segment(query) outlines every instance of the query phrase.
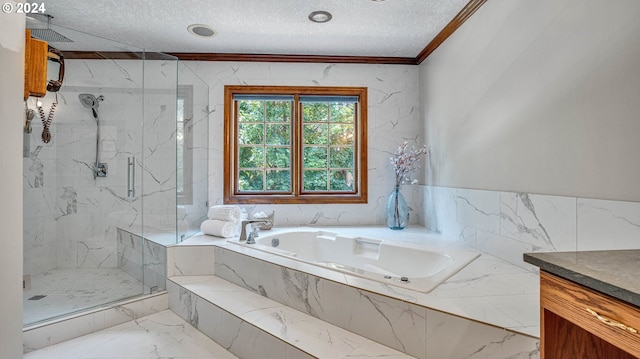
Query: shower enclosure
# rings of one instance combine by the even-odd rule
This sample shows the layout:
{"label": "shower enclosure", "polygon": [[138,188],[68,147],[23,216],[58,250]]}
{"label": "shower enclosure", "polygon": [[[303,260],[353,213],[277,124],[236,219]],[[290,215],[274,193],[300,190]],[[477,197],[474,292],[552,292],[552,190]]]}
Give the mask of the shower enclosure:
{"label": "shower enclosure", "polygon": [[[142,50],[55,25],[48,26],[71,41],[82,39],[95,41],[97,52],[75,51],[74,42],[49,42],[65,55],[65,78],[59,92],[48,92],[44,98],[29,98],[25,103],[25,111],[36,110],[36,115],[24,132],[24,323],[26,327],[73,313],[164,290],[166,277],[166,245],[174,244],[192,234],[206,214],[206,151],[202,162],[202,136],[208,133],[208,87],[173,56],[157,53],[147,53]],[[57,102],[49,129],[52,138],[46,143],[40,138],[44,127],[39,117],[39,108],[47,115]],[[185,124],[191,135],[187,144],[182,141]],[[184,187],[191,189],[188,200],[184,198]],[[185,74],[185,84],[180,83],[178,74]],[[30,21],[28,27],[44,26]],[[180,95],[180,89],[188,92],[186,97]],[[189,156],[177,157],[184,150]],[[190,115],[186,122],[184,112]]]}

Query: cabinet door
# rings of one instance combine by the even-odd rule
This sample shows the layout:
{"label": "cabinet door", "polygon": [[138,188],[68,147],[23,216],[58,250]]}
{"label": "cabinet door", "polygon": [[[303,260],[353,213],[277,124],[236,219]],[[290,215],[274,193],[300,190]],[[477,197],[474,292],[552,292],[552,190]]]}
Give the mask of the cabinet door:
{"label": "cabinet door", "polygon": [[541,271],[541,326],[542,358],[552,359],[571,358],[589,359],[594,358],[637,358],[640,354],[640,309],[626,303],[547,273]]}

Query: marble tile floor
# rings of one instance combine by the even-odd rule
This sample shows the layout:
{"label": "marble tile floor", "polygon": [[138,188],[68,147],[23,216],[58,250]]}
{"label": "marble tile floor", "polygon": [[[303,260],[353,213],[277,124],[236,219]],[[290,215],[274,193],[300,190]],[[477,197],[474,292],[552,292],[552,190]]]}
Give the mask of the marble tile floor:
{"label": "marble tile floor", "polygon": [[[67,314],[139,295],[149,292],[149,288],[145,288],[142,283],[118,268],[73,268],[52,270],[31,277],[31,290],[23,292],[23,303],[24,307],[23,322],[25,326],[62,315]],[[44,296],[40,300],[38,296]]]}
{"label": "marble tile floor", "polygon": [[167,310],[147,316],[90,334],[25,354],[23,359],[162,359],[168,358],[177,359],[234,359],[238,358],[210,339],[172,312]]}

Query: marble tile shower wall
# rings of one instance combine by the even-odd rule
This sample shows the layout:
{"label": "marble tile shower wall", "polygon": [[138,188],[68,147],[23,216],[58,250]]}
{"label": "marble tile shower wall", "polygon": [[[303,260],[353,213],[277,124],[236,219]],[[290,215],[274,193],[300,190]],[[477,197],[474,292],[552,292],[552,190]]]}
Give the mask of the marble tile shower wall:
{"label": "marble tile shower wall", "polygon": [[[224,100],[223,93],[224,85],[334,86],[362,86],[368,88],[368,191],[369,199],[367,204],[329,205],[303,205],[249,206],[248,211],[265,211],[276,210],[275,226],[316,225],[364,225],[385,223],[384,210],[387,198],[394,185],[393,173],[389,161],[389,156],[401,142],[419,140],[420,127],[418,105],[418,68],[414,66],[393,65],[340,64],[251,63],[234,62],[189,62],[189,66],[208,84],[210,96],[209,157],[209,204],[223,204],[223,158]],[[421,198],[419,189],[414,186],[402,189],[413,211],[412,222],[417,224]]]}
{"label": "marble tile shower wall", "polygon": [[118,268],[125,272],[137,280],[144,283],[144,292],[147,293],[153,288],[153,292],[166,289],[166,275],[167,249],[164,245],[156,243],[129,232],[122,229],[117,229],[117,248]]}
{"label": "marble tile shower wall", "polygon": [[144,146],[143,150],[144,162],[141,169],[144,213],[144,232],[149,233],[157,232],[170,233],[176,231],[176,208],[177,204],[176,191],[176,93],[178,69],[176,61],[168,60],[152,60],[145,62],[144,72],[145,76],[144,129]]}
{"label": "marble tile shower wall", "polygon": [[[171,197],[174,204],[171,217],[175,227],[175,196],[168,196],[172,186],[175,191],[174,169],[164,163],[166,154],[161,149],[171,135],[159,132],[155,134],[149,130],[160,130],[163,126],[147,126],[145,136],[145,166],[140,168],[142,153],[142,116],[155,124],[170,118],[175,122],[174,109],[167,109],[167,104],[175,104],[175,72],[163,71],[162,64],[145,63],[144,76],[157,80],[144,82],[148,92],[143,95],[143,67],[141,61],[121,60],[68,60],[66,68],[65,84],[58,94],[59,105],[54,116],[51,142],[45,145],[40,138],[42,125],[33,120],[33,132],[25,142],[24,175],[24,274],[35,274],[55,268],[96,268],[117,266],[117,227],[139,232],[142,213],[140,197],[127,198],[127,158],[134,155],[138,160],[137,173],[146,177],[143,196],[148,197],[149,206],[161,223],[166,223],[166,215],[159,214]],[[101,139],[101,161],[109,165],[108,177],[94,179],[92,170],[95,159],[96,122],[89,109],[83,107],[77,98],[80,93],[89,93],[106,97],[99,108]],[[167,97],[170,91],[164,87],[153,90],[154,83],[168,82],[173,74],[173,89],[171,101]],[[46,112],[55,98],[51,93],[43,101]],[[175,146],[170,146],[173,154],[175,160]],[[141,188],[138,176],[137,191]]]}
{"label": "marble tile shower wall", "polygon": [[423,209],[421,221],[428,228],[442,233],[454,239],[462,240],[471,246],[527,269],[537,270],[522,261],[522,253],[540,251],[564,251],[618,249],[640,249],[640,203],[546,195],[427,186],[423,186]]}
{"label": "marble tile shower wall", "polygon": [[205,218],[208,211],[208,164],[209,116],[209,102],[208,89],[205,83],[190,69],[190,65],[180,61],[178,69],[179,86],[187,86],[192,90],[193,100],[193,110],[192,117],[186,126],[192,137],[192,197],[178,202],[178,230],[181,236],[188,237],[200,231],[200,225]]}
{"label": "marble tile shower wall", "polygon": [[[71,60],[67,62],[65,85],[58,95],[59,104],[54,116],[52,138],[50,144],[44,144],[39,137],[43,126],[36,120],[28,145],[29,156],[25,160],[24,222],[25,234],[25,274],[35,274],[58,267],[70,268],[89,267],[115,267],[117,263],[116,252],[116,223],[132,223],[138,210],[137,204],[126,199],[126,172],[121,171],[119,162],[126,161],[126,154],[139,151],[126,139],[140,137],[134,132],[139,130],[132,120],[142,116],[140,91],[135,92],[135,84],[141,85],[141,80],[131,75],[116,62],[99,61],[91,62]],[[92,170],[95,153],[96,122],[89,109],[83,107],[77,98],[80,93],[88,93],[105,96],[105,101],[100,104],[99,112],[101,123],[101,161],[109,163],[109,177],[94,179]],[[43,100],[45,112],[56,98],[49,93]]]}

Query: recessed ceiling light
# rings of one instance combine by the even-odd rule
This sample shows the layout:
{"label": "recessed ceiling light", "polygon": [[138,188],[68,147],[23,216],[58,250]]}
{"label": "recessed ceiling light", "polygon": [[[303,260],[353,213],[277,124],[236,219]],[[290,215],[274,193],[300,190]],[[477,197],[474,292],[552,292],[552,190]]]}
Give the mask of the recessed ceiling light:
{"label": "recessed ceiling light", "polygon": [[325,23],[331,20],[332,16],[329,12],[325,11],[314,11],[309,14],[308,18],[313,22],[320,23]]}
{"label": "recessed ceiling light", "polygon": [[209,26],[201,24],[193,24],[188,26],[188,32],[196,36],[201,37],[212,37],[216,34],[214,30],[209,27]]}

